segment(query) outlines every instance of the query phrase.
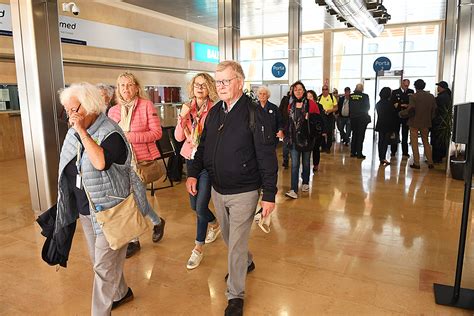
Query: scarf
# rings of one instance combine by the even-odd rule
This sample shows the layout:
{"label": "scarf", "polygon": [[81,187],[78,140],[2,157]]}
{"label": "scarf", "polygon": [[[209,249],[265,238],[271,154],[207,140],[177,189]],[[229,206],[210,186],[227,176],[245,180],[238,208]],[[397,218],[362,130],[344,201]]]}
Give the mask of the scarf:
{"label": "scarf", "polygon": [[201,136],[203,129],[203,125],[205,124],[200,124],[202,115],[207,109],[208,107],[208,99],[206,99],[203,103],[199,109],[198,106],[196,99],[195,99],[191,102],[191,106],[194,106],[196,110],[196,115],[197,116],[193,117],[191,112],[189,113],[191,118],[192,126],[190,133],[191,142],[193,149],[191,155],[191,159],[193,159],[199,145]]}
{"label": "scarf", "polygon": [[120,106],[121,112],[121,118],[119,124],[119,125],[124,132],[129,132],[130,130],[130,126],[133,112],[136,105],[138,101],[138,97],[128,102],[124,101],[121,100],[121,108]]}

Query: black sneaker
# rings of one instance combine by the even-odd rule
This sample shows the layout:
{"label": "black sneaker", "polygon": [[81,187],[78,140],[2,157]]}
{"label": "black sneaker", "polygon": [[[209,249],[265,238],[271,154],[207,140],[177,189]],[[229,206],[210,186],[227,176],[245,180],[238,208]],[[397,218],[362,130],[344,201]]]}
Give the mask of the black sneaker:
{"label": "black sneaker", "polygon": [[126,303],[134,299],[134,296],[132,291],[130,287],[129,287],[127,292],[125,296],[119,300],[118,301],[114,301],[112,305],[112,310],[113,310],[121,305]]}
{"label": "black sneaker", "polygon": [[160,217],[161,221],[160,224],[154,226],[153,228],[152,241],[156,243],[157,242],[158,242],[163,238],[164,232],[164,228],[166,223],[164,219]]}
{"label": "black sneaker", "polygon": [[130,258],[131,257],[135,254],[141,249],[141,245],[140,245],[139,241],[135,241],[137,242],[130,242],[127,247],[126,258]]}
{"label": "black sneaker", "polygon": [[416,169],[420,169],[420,165],[417,165],[413,163],[414,164],[410,164],[410,168]]}
{"label": "black sneaker", "polygon": [[225,316],[239,316],[243,315],[243,308],[244,300],[240,298],[236,298],[228,300],[228,305],[226,309],[225,310]]}
{"label": "black sneaker", "polygon": [[[255,269],[255,265],[253,261],[252,261],[250,265],[248,266],[247,270],[247,274],[251,272]],[[225,281],[227,281],[229,274],[227,273],[225,277]]]}

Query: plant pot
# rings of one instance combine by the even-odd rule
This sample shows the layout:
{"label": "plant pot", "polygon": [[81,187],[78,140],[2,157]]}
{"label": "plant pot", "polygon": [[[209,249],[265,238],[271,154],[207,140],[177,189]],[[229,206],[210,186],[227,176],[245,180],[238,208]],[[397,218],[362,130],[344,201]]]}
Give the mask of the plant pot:
{"label": "plant pot", "polygon": [[465,164],[464,157],[459,157],[451,156],[450,159],[450,169],[452,178],[458,180],[464,180],[464,172]]}

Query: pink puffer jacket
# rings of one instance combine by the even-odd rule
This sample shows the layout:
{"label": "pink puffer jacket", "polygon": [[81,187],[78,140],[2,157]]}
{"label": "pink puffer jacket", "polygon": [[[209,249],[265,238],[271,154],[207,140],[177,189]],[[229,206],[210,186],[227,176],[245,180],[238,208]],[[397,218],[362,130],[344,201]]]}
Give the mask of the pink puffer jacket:
{"label": "pink puffer jacket", "polygon": [[[128,139],[132,146],[134,152],[138,161],[153,160],[161,156],[155,142],[160,139],[162,135],[162,131],[159,117],[151,101],[143,99],[137,98],[137,103],[132,114],[132,117],[130,127],[130,131],[127,136]],[[111,119],[118,123],[121,121],[121,110],[120,105],[116,105],[109,109],[108,115]]]}
{"label": "pink puffer jacket", "polygon": [[[191,155],[193,148],[191,137],[186,137],[184,130],[185,126],[190,132],[192,129],[192,124],[190,115],[196,117],[197,115],[196,102],[194,98],[191,103],[191,108],[190,112],[184,117],[179,116],[177,126],[176,126],[174,135],[177,141],[180,142],[186,140],[183,145],[180,153],[183,157],[187,159],[191,159]],[[213,102],[209,100],[206,109],[204,109],[201,115],[200,122],[201,128],[203,128],[208,113],[213,106]]]}

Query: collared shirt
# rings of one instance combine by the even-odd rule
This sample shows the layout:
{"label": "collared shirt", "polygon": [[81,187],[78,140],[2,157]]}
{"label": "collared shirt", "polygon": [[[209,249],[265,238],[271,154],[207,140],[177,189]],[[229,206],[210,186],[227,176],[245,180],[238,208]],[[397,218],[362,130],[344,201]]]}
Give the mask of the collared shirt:
{"label": "collared shirt", "polygon": [[[227,112],[225,113],[227,113],[231,111],[234,106],[240,99],[243,95],[243,92],[237,99],[226,108],[223,109]],[[227,103],[223,102],[224,105]]]}

